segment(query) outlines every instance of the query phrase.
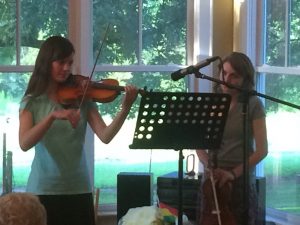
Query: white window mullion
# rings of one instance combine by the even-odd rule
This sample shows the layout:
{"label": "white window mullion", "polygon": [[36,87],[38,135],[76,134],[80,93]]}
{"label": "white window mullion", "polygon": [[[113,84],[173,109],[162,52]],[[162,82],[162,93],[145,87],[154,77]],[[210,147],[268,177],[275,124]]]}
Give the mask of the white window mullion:
{"label": "white window mullion", "polygon": [[138,43],[139,41],[138,50],[138,65],[139,65],[143,64],[142,55],[143,44],[142,43],[143,33],[142,29],[143,25],[143,2],[144,1],[140,0],[138,2],[138,21],[139,26],[138,29]]}
{"label": "white window mullion", "polygon": [[[80,74],[88,76],[91,72],[93,63],[92,62],[92,47],[93,42],[92,41],[92,0],[69,0],[69,38],[72,42],[74,44],[76,53],[74,60],[74,73]],[[93,31],[96,32],[102,32],[100,31]]]}
{"label": "white window mullion", "polygon": [[[92,54],[92,16],[92,0],[69,0],[69,38],[72,42],[75,48],[74,66],[73,71],[75,74],[79,74],[87,76],[91,75],[93,65]],[[88,162],[92,184],[93,186],[94,184],[94,134],[88,125],[85,141],[84,147],[86,151],[86,157]],[[94,32],[100,32],[99,30]]]}
{"label": "white window mullion", "polygon": [[256,54],[257,50],[256,35],[257,10],[257,4],[256,0],[251,0],[253,1],[246,1],[247,3],[247,36],[246,34],[247,40],[245,41],[246,45],[246,54],[249,56],[253,63],[257,62],[256,61]]}
{"label": "white window mullion", "polygon": [[287,66],[289,65],[289,51],[290,35],[290,4],[290,0],[289,0],[286,2],[285,17],[285,54],[284,65]]}
{"label": "white window mullion", "polygon": [[[213,1],[207,0],[200,1],[194,0],[196,1],[188,1],[188,15],[191,13],[193,15],[192,22],[188,17],[188,34],[193,34],[189,38],[190,42],[188,48],[188,64],[194,64],[207,58],[212,56],[212,44],[213,30],[212,26],[213,22],[213,10],[212,12],[213,5]],[[212,82],[210,81],[201,79],[194,76],[189,76],[189,87],[192,92],[211,92]],[[209,76],[212,75],[212,66],[208,66],[201,71],[202,72]]]}
{"label": "white window mullion", "polygon": [[20,0],[16,0],[16,66],[20,66],[21,62],[20,64],[21,45],[20,43],[21,41],[21,27],[20,22],[21,4]]}

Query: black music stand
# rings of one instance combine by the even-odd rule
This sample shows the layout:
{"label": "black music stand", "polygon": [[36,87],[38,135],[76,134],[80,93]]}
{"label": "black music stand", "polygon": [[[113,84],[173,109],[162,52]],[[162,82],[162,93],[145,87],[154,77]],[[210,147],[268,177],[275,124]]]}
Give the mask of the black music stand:
{"label": "black music stand", "polygon": [[132,149],[171,149],[179,151],[178,170],[178,225],[182,225],[182,192],[183,170],[183,158],[182,149],[215,149],[220,146],[226,121],[231,99],[229,95],[225,94],[205,93],[183,93],[161,92],[146,92],[142,97],[139,110],[136,127],[134,135],[133,142],[129,147]]}

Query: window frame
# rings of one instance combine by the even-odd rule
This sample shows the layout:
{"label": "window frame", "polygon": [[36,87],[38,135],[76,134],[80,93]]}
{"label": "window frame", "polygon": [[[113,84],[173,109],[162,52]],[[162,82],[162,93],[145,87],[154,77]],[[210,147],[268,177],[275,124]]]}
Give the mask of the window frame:
{"label": "window frame", "polygon": [[[267,0],[260,1],[256,0],[247,2],[250,6],[246,8],[248,8],[250,13],[249,16],[253,20],[252,24],[256,23],[255,28],[256,34],[254,33],[251,35],[252,43],[256,42],[257,43],[250,48],[253,53],[253,60],[256,64],[255,65],[256,71],[258,75],[257,80],[257,90],[264,94],[265,90],[265,76],[268,76],[268,74],[284,74],[296,76],[300,76],[300,68],[288,66],[287,57],[285,57],[285,67],[267,65],[264,60],[265,56],[265,48],[264,44],[266,40],[265,32],[266,26],[266,8]],[[266,219],[282,224],[297,224],[300,219],[300,216],[276,209],[266,207]],[[257,171],[259,175],[263,175],[263,169],[262,165],[258,165]],[[285,42],[288,43],[288,37],[290,32],[289,28],[286,33]],[[290,6],[290,2],[289,0],[287,6],[285,10],[288,12]],[[288,44],[286,44],[285,54],[288,55]],[[286,16],[286,24],[289,24],[289,18],[290,17]],[[259,76],[260,73],[263,76]],[[289,27],[289,25],[286,26]]]}

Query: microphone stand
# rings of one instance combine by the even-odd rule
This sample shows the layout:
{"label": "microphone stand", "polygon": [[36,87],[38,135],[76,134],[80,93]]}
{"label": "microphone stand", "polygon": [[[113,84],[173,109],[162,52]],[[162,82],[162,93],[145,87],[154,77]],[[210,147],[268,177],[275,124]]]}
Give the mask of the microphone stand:
{"label": "microphone stand", "polygon": [[195,77],[212,81],[216,83],[224,85],[230,88],[235,89],[241,92],[241,96],[240,100],[243,104],[243,108],[242,112],[243,118],[243,140],[244,138],[243,145],[243,175],[244,173],[243,180],[244,190],[243,195],[244,207],[244,224],[247,225],[248,223],[249,197],[248,199],[249,191],[249,163],[248,159],[249,155],[248,148],[248,141],[249,137],[248,130],[248,122],[247,124],[248,119],[249,97],[254,95],[282,104],[289,106],[293,108],[300,109],[300,106],[266,95],[259,93],[254,90],[248,90],[221,80],[213,78],[203,74],[198,71],[194,71]]}

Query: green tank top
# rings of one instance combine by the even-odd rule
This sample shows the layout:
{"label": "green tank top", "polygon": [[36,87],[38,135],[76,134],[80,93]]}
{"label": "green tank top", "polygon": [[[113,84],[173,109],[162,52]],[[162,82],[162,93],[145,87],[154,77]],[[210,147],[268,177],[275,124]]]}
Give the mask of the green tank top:
{"label": "green tank top", "polygon": [[[86,159],[84,146],[87,123],[87,112],[92,107],[96,107],[94,103],[90,102],[84,102],[80,108],[81,118],[77,127],[73,129],[69,121],[65,120],[55,120],[42,139],[34,146],[35,154],[32,164],[27,186],[27,191],[33,193],[40,195],[65,194],[74,194],[87,193],[92,191],[91,183]],[[24,98],[20,105],[20,109],[26,109],[32,113],[34,126],[36,124],[51,112],[60,108],[62,108],[62,106],[48,99],[47,95],[43,95],[34,98],[29,96]]]}

